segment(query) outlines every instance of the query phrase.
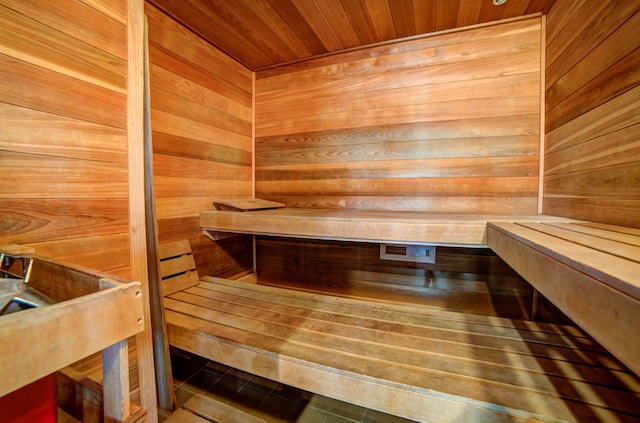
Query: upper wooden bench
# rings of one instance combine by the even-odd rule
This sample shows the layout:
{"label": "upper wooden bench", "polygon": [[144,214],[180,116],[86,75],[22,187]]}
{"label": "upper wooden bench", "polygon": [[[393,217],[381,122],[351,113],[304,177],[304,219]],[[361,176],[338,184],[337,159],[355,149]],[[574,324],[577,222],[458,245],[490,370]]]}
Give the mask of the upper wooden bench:
{"label": "upper wooden bench", "polygon": [[493,222],[487,226],[488,245],[541,293],[636,373],[640,376],[640,229],[636,229],[588,222],[558,223],[503,223]]}
{"label": "upper wooden bench", "polygon": [[553,216],[533,215],[499,215],[380,211],[336,209],[277,208],[276,209],[239,211],[223,210],[208,210],[200,212],[200,227],[209,231],[305,238],[390,243],[418,243],[440,245],[486,246],[486,228],[488,222],[510,222],[515,221],[530,222],[553,221],[568,221],[568,219]]}

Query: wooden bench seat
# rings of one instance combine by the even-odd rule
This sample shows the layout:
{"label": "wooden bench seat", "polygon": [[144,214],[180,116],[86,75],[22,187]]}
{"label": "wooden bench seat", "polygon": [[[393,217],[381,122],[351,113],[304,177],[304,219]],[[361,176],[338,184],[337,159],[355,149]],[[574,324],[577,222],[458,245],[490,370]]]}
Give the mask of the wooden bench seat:
{"label": "wooden bench seat", "polygon": [[585,222],[561,223],[503,223],[495,222],[488,225],[488,245],[541,293],[636,373],[640,374],[640,229]]}
{"label": "wooden bench seat", "polygon": [[451,213],[430,213],[411,211],[385,211],[342,209],[279,208],[275,209],[242,211],[218,210],[200,211],[200,225],[202,229],[214,232],[225,232],[305,238],[390,243],[417,243],[439,245],[456,245],[478,247],[486,246],[486,228],[488,222],[510,222],[515,221],[530,222],[553,221],[566,222],[570,219],[552,216],[536,215],[499,215]]}
{"label": "wooden bench seat", "polygon": [[170,344],[177,347],[239,369],[326,396],[420,421],[528,421],[556,419],[560,421],[640,421],[640,380],[591,338],[577,328],[445,311],[433,307],[400,305],[348,299],[251,284],[204,276],[199,285],[172,294],[164,299]]}

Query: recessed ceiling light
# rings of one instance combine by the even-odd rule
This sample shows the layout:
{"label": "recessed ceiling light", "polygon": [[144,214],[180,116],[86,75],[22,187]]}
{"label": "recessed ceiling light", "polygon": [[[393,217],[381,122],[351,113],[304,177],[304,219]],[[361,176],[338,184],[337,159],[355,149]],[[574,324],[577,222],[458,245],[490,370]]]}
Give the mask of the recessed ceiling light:
{"label": "recessed ceiling light", "polygon": [[502,4],[506,3],[507,0],[493,0],[493,4],[496,6],[502,5]]}

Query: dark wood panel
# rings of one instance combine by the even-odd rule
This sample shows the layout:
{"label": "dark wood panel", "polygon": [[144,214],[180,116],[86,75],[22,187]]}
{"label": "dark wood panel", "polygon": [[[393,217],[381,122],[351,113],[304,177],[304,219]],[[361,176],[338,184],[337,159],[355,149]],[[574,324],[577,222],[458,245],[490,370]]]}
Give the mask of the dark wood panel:
{"label": "dark wood panel", "polygon": [[280,201],[290,206],[414,209],[423,206],[432,211],[503,213],[508,210],[534,214],[537,202],[540,111],[540,19],[532,19],[489,28],[482,28],[397,44],[393,50],[386,46],[341,55],[265,73],[256,80],[256,192],[258,196]]}
{"label": "dark wood panel", "polygon": [[0,42],[2,51],[10,51],[21,59],[33,64],[52,68],[59,72],[123,93],[126,89],[125,68],[125,60],[86,43],[80,40],[5,7],[0,5],[0,24],[4,29],[3,36]]}
{"label": "dark wood panel", "polygon": [[153,92],[153,99],[154,109],[163,111],[165,113],[178,115],[184,118],[215,127],[220,129],[249,137],[251,136],[251,122],[230,114],[206,106],[163,89],[155,88]]}
{"label": "dark wood panel", "polygon": [[[634,2],[614,1],[603,2],[586,2],[579,8],[561,12],[565,16],[559,16],[553,11],[549,14],[550,26],[555,25],[557,20],[559,25],[563,25],[562,36],[550,39],[546,50],[547,72],[546,82],[548,90],[557,85],[554,90],[564,90],[572,93],[572,87],[579,87],[581,81],[573,81],[567,77],[562,85],[559,80],[570,72],[574,78],[581,76],[580,69],[573,69],[573,65],[592,55],[594,68],[593,73],[598,74],[598,66],[608,65],[603,59],[606,55],[616,54],[619,49],[625,49],[631,46],[631,52],[637,44],[637,37],[633,37],[637,26],[633,19],[628,20],[637,10],[638,6]],[[623,24],[619,35],[611,36]],[[624,45],[616,45],[620,39],[624,39]],[[596,63],[599,57],[603,63]],[[571,17],[566,23],[562,20]],[[548,31],[558,31],[552,28]],[[589,66],[584,66],[589,72]],[[569,84],[566,89],[562,86]],[[612,60],[609,65],[616,62]]]}
{"label": "dark wood panel", "polygon": [[221,163],[244,166],[251,166],[251,152],[248,151],[212,143],[164,133],[155,131],[154,134],[154,152],[158,154],[209,161],[214,161]]}
{"label": "dark wood panel", "polygon": [[367,0],[339,1],[335,0],[299,1],[288,0],[260,2],[253,0],[202,3],[191,0],[180,2],[173,0],[151,0],[152,4],[172,16],[178,21],[252,70],[264,69],[317,56],[411,36],[547,11],[555,0],[510,0],[506,5],[494,6],[491,0],[474,1],[464,0]]}
{"label": "dark wood panel", "polygon": [[290,207],[313,208],[339,208],[369,210],[426,211],[438,213],[468,213],[471,209],[473,213],[484,214],[519,214],[524,215],[534,213],[537,207],[537,197],[491,197],[437,196],[421,197],[409,194],[405,196],[359,196],[355,197],[333,196],[313,196],[309,195],[293,196],[272,195],[268,198],[274,201],[283,203]]}
{"label": "dark wood panel", "polygon": [[123,129],[65,117],[55,113],[48,113],[3,103],[0,102],[0,125],[3,129],[0,133],[0,149],[11,152],[38,155],[124,164],[127,164],[126,133]]}
{"label": "dark wood panel", "polygon": [[640,153],[640,123],[622,129],[591,138],[581,143],[547,153],[545,157],[545,171],[547,175],[552,175],[580,171],[588,171],[592,169],[620,165],[627,163],[629,157],[638,157]]}
{"label": "dark wood panel", "polygon": [[126,277],[130,277],[129,270],[130,255],[129,236],[128,231],[121,233],[112,233],[108,235],[58,240],[54,242],[34,242],[25,245],[33,247],[38,254],[48,257],[56,257],[57,259]]}
{"label": "dark wood panel", "polygon": [[482,314],[521,318],[528,318],[531,312],[532,288],[489,249],[470,249],[446,247],[437,247],[435,266],[422,264],[383,260],[379,259],[379,244],[259,237],[257,243],[258,283],[324,292],[342,296],[365,298],[376,300],[423,304],[440,306],[446,309]]}
{"label": "dark wood panel", "polygon": [[639,162],[635,161],[601,168],[597,167],[581,171],[576,171],[565,174],[549,175],[545,176],[545,195],[552,196],[558,196],[616,198],[635,200],[640,199],[640,192],[637,188],[640,184],[640,169]]}
{"label": "dark wood panel", "polygon": [[125,128],[126,95],[46,69],[39,66],[35,66],[9,56],[0,54],[0,71],[5,77],[0,80],[0,97],[4,103],[10,104],[36,110],[123,129]]}
{"label": "dark wood panel", "polygon": [[76,199],[72,201],[65,199],[0,199],[0,243],[32,243],[45,240],[49,242],[71,238],[81,238],[108,235],[114,233],[125,233],[128,229],[128,200],[124,199],[110,198],[112,199],[97,198],[99,199]]}
{"label": "dark wood panel", "polygon": [[[287,136],[279,137],[269,137],[268,141],[262,138],[257,142],[256,150],[256,166],[265,168],[274,166],[297,165],[316,165],[332,163],[384,162],[392,166],[397,160],[460,159],[473,158],[535,156],[539,150],[537,136],[488,136],[482,136],[463,138],[430,138],[426,133],[422,139],[411,140],[401,134],[390,132],[386,127],[379,127],[377,135],[373,128],[366,128],[372,132],[364,131],[360,132],[363,138],[359,141],[347,139],[343,142],[337,130],[333,131],[320,132],[318,136],[309,133],[302,143],[295,143],[292,147],[284,145],[280,151],[273,147],[281,146],[291,139]],[[327,144],[322,143],[330,137]],[[295,148],[299,144],[303,144],[300,148]],[[269,145],[271,140],[276,145]],[[367,137],[370,133],[373,139]],[[264,145],[265,151],[261,151]]]}
{"label": "dark wood panel", "polygon": [[[223,52],[215,48],[197,36],[187,30],[180,22],[175,15],[165,15],[148,3],[145,3],[145,12],[148,17],[149,27],[149,39],[152,44],[159,46],[177,59],[188,62],[191,68],[202,70],[209,74],[209,80],[213,74],[219,83],[225,84],[226,89],[222,92],[227,95],[231,90],[229,86],[237,87],[246,96],[251,97],[251,84],[252,78],[250,72]],[[189,2],[180,2],[180,10],[187,11]],[[151,61],[158,64],[158,57]],[[202,84],[201,80],[195,80]],[[185,76],[184,72],[179,75]]]}
{"label": "dark wood panel", "polygon": [[[384,126],[376,125],[368,127],[362,126],[332,130],[295,133],[269,137],[265,136],[256,138],[256,154],[267,155],[274,152],[298,149],[302,150],[319,146],[348,148],[353,145],[383,145],[390,142],[427,142],[433,140],[445,148],[450,141],[459,142],[475,139],[481,144],[481,138],[492,138],[496,143],[500,140],[517,139],[521,142],[522,147],[516,155],[537,155],[536,145],[538,144],[536,131],[539,131],[539,116],[535,114],[506,118],[463,119],[451,121],[405,123],[398,123]],[[490,152],[491,148],[481,148],[481,151]]]}
{"label": "dark wood panel", "polygon": [[[538,177],[515,177],[511,176],[500,178],[482,177],[460,178],[451,177],[429,178],[402,178],[358,179],[352,178],[344,180],[324,179],[308,181],[302,180],[274,181],[256,181],[256,190],[263,195],[270,197],[275,195],[292,196],[301,196],[305,195],[314,196],[381,196],[385,197],[414,195],[419,197],[426,196],[489,197],[532,197],[537,195]],[[628,183],[634,181],[637,175],[629,175]]]}
{"label": "dark wood panel", "polygon": [[559,1],[548,14],[547,65],[547,105],[543,213],[636,227],[639,221],[638,195],[640,152],[637,145],[640,103],[640,62],[639,43],[640,11],[637,2],[623,2],[611,0],[603,2],[584,2],[577,7],[567,8]]}
{"label": "dark wood panel", "polygon": [[[640,47],[611,67],[598,75],[589,82],[574,91],[564,99],[555,103],[550,100],[549,104],[554,104],[553,108],[547,111],[545,120],[548,130],[552,130],[591,110],[602,103],[613,99],[619,95],[635,87],[640,85],[640,76],[637,70],[637,65],[640,61]],[[609,83],[615,80],[615,84]]]}
{"label": "dark wood panel", "polygon": [[[126,25],[122,16],[113,16],[113,13],[107,13],[80,0],[70,0],[66,2],[42,2],[38,0],[4,0],[3,5],[19,13],[54,29],[58,32],[72,37],[125,60],[127,55]],[[122,9],[123,1],[115,1],[112,7]]]}
{"label": "dark wood panel", "polygon": [[493,157],[437,159],[401,159],[390,161],[365,161],[338,163],[316,164],[311,168],[306,164],[284,165],[280,166],[276,165],[263,168],[256,168],[256,179],[263,181],[308,180],[368,179],[397,178],[460,177],[479,177],[536,176],[538,172],[538,156],[508,156],[506,157]]}
{"label": "dark wood panel", "polygon": [[8,152],[3,151],[0,157],[0,176],[3,182],[0,186],[0,198],[19,198],[26,199],[49,198],[65,198],[69,201],[76,199],[90,199],[107,198],[120,199],[127,198],[128,192],[128,185],[126,165],[95,161],[87,161]]}
{"label": "dark wood panel", "polygon": [[572,197],[544,197],[544,207],[545,213],[560,216],[590,221],[601,222],[615,222],[615,224],[630,227],[639,228],[640,216],[640,200],[623,198],[586,198],[583,196]]}

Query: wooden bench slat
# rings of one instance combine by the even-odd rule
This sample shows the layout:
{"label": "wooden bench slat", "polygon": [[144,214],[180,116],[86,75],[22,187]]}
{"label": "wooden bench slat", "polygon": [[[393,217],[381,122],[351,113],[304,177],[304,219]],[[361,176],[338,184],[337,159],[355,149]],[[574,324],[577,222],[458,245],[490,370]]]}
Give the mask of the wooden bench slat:
{"label": "wooden bench slat", "polygon": [[163,279],[170,276],[180,274],[186,271],[192,271],[196,269],[196,267],[193,255],[183,255],[168,259],[160,262],[160,272]]}
{"label": "wooden bench slat", "polygon": [[178,241],[167,242],[159,244],[158,251],[159,259],[164,260],[168,258],[192,253],[190,242],[187,240],[180,240]]}
{"label": "wooden bench slat", "polygon": [[[561,224],[551,225],[539,223],[520,223],[519,225],[542,233],[547,234],[596,251],[610,255],[615,256],[638,263],[640,263],[640,248],[627,243],[603,238],[589,234],[573,231],[572,227],[577,225],[565,224]],[[627,235],[623,238],[632,238]]]}
{"label": "wooden bench slat", "polygon": [[296,208],[278,208],[280,209],[245,211],[204,210],[200,212],[200,226],[203,230],[289,237],[374,242],[426,243],[452,245],[462,245],[476,247],[486,245],[486,222],[523,221],[571,221],[562,217],[533,215],[512,215],[449,213],[429,213],[414,211],[394,211],[342,209]]}
{"label": "wooden bench slat", "polygon": [[187,240],[164,243],[159,246],[161,286],[162,295],[165,296],[199,284],[199,276],[196,269],[195,259],[192,253],[190,242]]}
{"label": "wooden bench slat", "polygon": [[[186,315],[168,311],[173,326],[192,332],[207,334],[218,342],[228,340],[234,348],[248,349],[256,353],[269,357],[273,360],[271,366],[277,369],[283,366],[283,362],[290,361],[296,362],[306,368],[318,368],[323,372],[336,373],[342,377],[347,377],[374,382],[379,385],[387,384],[420,392],[427,397],[433,392],[454,396],[456,391],[467,402],[486,402],[504,407],[524,410],[542,415],[546,413],[566,419],[571,418],[563,402],[546,394],[529,391],[516,387],[510,388],[500,384],[488,383],[479,379],[458,377],[454,374],[441,373],[436,370],[396,365],[385,361],[371,359],[367,356],[351,355],[330,351],[308,345],[302,345],[284,338],[274,338],[261,333],[247,331]],[[266,377],[275,377],[281,382],[298,386],[295,380],[283,379],[274,373],[266,375],[260,373],[252,366],[245,368],[234,360],[234,366],[246,371]],[[362,405],[359,390],[354,390],[348,397],[340,399]],[[316,392],[331,395],[331,387],[327,386]],[[579,410],[586,407],[578,405]]]}
{"label": "wooden bench slat", "polygon": [[578,347],[604,352],[603,348],[581,331],[571,327],[533,322],[526,322],[534,325],[520,325],[517,320],[451,312],[442,314],[435,308],[421,310],[415,307],[406,307],[402,305],[376,303],[375,307],[365,300],[357,300],[298,292],[285,289],[274,289],[266,286],[254,285],[242,286],[229,281],[205,277],[197,288],[187,291],[202,295],[208,294],[199,292],[199,289],[205,289],[258,299],[276,304],[283,303],[289,308],[293,306],[303,308],[314,312],[325,311],[337,315],[341,314],[379,320],[391,323],[446,329],[467,333],[476,333],[488,336],[506,338],[510,335],[518,339],[524,338],[537,342],[552,343],[559,346]]}
{"label": "wooden bench slat", "polygon": [[525,244],[545,254],[566,265],[601,281],[614,288],[640,300],[640,278],[638,278],[639,263],[616,256],[565,240],[516,223],[492,223],[488,226],[495,228]]}
{"label": "wooden bench slat", "polygon": [[196,272],[189,272],[184,274],[172,277],[172,278],[161,281],[161,291],[163,296],[167,296],[180,291],[197,285],[200,283],[198,275]]}
{"label": "wooden bench slat", "polygon": [[[640,416],[637,394],[601,386],[607,379],[601,378],[592,383],[574,377],[582,368],[570,366],[566,376],[541,373],[539,369],[531,370],[507,358],[500,364],[485,362],[484,351],[477,350],[473,357],[474,341],[453,343],[463,352],[462,357],[429,351],[429,343],[425,341],[412,347],[409,341],[419,335],[405,335],[405,342],[396,332],[397,327],[358,332],[363,318],[355,318],[352,324],[331,322],[329,315],[320,320],[295,313],[295,306],[283,302],[282,307],[291,307],[294,313],[281,313],[262,300],[264,293],[255,292],[252,304],[230,303],[186,293],[178,294],[201,306],[175,300],[176,294],[166,304],[170,334],[178,345],[198,354],[208,353],[209,358],[232,361],[235,367],[298,386],[299,380],[282,380],[282,366],[317,370],[326,381],[327,374],[339,374],[341,383],[344,377],[360,379],[367,386],[373,384],[384,391],[381,384],[394,392],[400,387],[411,390],[419,398],[423,406],[433,401],[435,405],[442,406],[443,394],[448,401],[463,401],[467,406],[473,402],[473,408],[487,402],[509,408],[519,409],[541,416],[547,415],[574,420],[587,419],[595,414],[608,413],[604,407],[619,407]],[[362,404],[361,392],[358,388],[354,393],[344,395],[339,399]],[[517,360],[519,355],[505,352],[504,356]],[[224,357],[221,348],[232,355],[232,360]],[[212,344],[219,345],[215,352],[211,351]],[[495,349],[494,358],[499,358],[499,349]],[[271,287],[275,293],[283,290]],[[311,390],[324,388],[313,386]],[[530,363],[536,355],[531,354]]]}
{"label": "wooden bench slat", "polygon": [[631,235],[636,236],[640,236],[640,229],[638,228],[623,227],[614,225],[594,222],[588,222],[584,221],[582,222],[575,222],[578,224],[589,227],[603,229],[608,231]]}
{"label": "wooden bench slat", "polygon": [[[319,311],[300,309],[288,304],[265,303],[262,307],[259,301],[246,302],[241,299],[231,298],[227,295],[207,295],[203,297],[182,293],[171,297],[179,301],[206,304],[210,302],[221,302],[214,307],[218,309],[226,307],[223,303],[228,303],[231,310],[240,310],[240,307],[250,307],[269,311],[273,313],[282,313],[297,317],[332,322],[338,324],[355,326],[359,328],[350,335],[356,338],[364,338],[370,330],[373,340],[382,328],[395,334],[410,337],[401,341],[410,343],[421,337],[428,343],[424,348],[441,348],[448,350],[460,345],[469,345],[480,350],[496,350],[502,353],[515,353],[521,355],[533,355],[540,359],[545,358],[573,363],[583,363],[612,370],[624,369],[617,360],[613,360],[600,346],[595,352],[591,346],[593,342],[585,343],[582,348],[571,346],[571,344],[583,344],[582,340],[572,342],[564,342],[553,344],[547,341],[527,340],[526,337],[518,338],[517,334],[487,335],[485,331],[472,331],[473,325],[466,329],[462,328],[457,329],[447,328],[446,321],[441,321],[442,327],[438,323],[406,324],[391,321],[388,317],[382,321],[367,317],[347,316]],[[549,355],[550,350],[553,354]]]}
{"label": "wooden bench slat", "polygon": [[618,232],[597,227],[590,225],[585,222],[576,222],[567,224],[558,222],[550,222],[546,225],[555,226],[561,228],[565,228],[569,230],[586,234],[596,237],[612,241],[616,241],[624,244],[631,245],[640,246],[640,235],[636,236],[631,234]]}
{"label": "wooden bench slat", "polygon": [[[576,352],[571,350],[554,349],[553,357],[547,357],[532,353],[523,348],[518,353],[510,351],[508,345],[517,344],[513,339],[497,340],[492,348],[480,346],[478,342],[482,336],[469,334],[461,337],[456,342],[446,341],[447,336],[440,331],[434,334],[398,325],[369,328],[370,325],[360,319],[343,320],[332,319],[330,314],[324,316],[324,321],[312,316],[303,317],[299,314],[285,314],[270,307],[263,308],[258,305],[241,306],[237,304],[184,294],[179,302],[167,304],[169,309],[186,314],[202,313],[195,316],[205,319],[214,319],[208,310],[256,320],[262,319],[269,312],[268,324],[277,327],[291,328],[292,331],[309,331],[344,338],[339,343],[343,345],[361,342],[370,347],[379,344],[389,349],[394,348],[400,352],[389,351],[389,357],[393,356],[392,361],[399,360],[407,365],[414,361],[419,365],[426,365],[427,360],[421,355],[430,353],[435,357],[444,357],[470,363],[472,367],[481,368],[486,364],[492,365],[497,364],[505,368],[543,374],[563,376],[567,374],[573,374],[572,378],[578,381],[597,380],[599,384],[640,392],[640,383],[634,378],[622,372],[595,367],[582,361],[576,361],[583,355],[590,355],[587,351]],[[444,371],[448,363],[430,366]],[[248,329],[240,321],[227,324]],[[189,308],[187,304],[205,309]],[[366,354],[373,355],[373,349],[369,349]],[[507,344],[504,348],[500,348],[500,343]],[[319,345],[318,341],[311,344]],[[520,341],[519,345],[527,343]],[[291,336],[286,339],[294,340]]]}

